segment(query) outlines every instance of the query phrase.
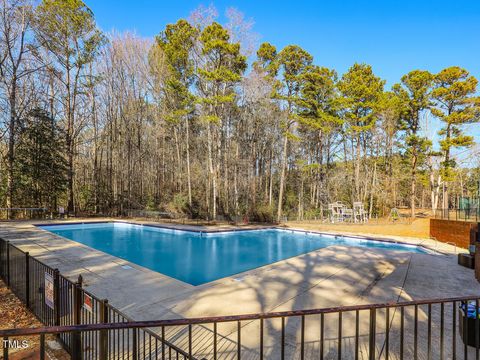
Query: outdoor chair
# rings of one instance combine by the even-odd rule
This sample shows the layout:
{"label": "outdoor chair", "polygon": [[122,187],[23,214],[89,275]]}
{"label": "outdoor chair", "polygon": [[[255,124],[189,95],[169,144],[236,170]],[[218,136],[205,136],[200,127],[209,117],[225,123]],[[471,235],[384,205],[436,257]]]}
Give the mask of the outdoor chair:
{"label": "outdoor chair", "polygon": [[329,210],[330,214],[330,221],[333,223],[338,222],[351,221],[353,217],[353,210],[346,207],[346,205],[339,201],[338,201],[328,205]]}
{"label": "outdoor chair", "polygon": [[342,222],[343,220],[342,211],[343,206],[341,203],[337,202],[336,202],[328,205],[329,210],[330,214],[330,221],[333,223],[338,222]]}
{"label": "outdoor chair", "polygon": [[363,223],[368,221],[368,214],[366,210],[365,211],[364,206],[362,202],[354,202],[353,205],[353,218],[355,223],[359,222]]}
{"label": "outdoor chair", "polygon": [[342,210],[343,220],[351,222],[352,221],[354,217],[354,213],[353,209],[348,208],[344,207]]}

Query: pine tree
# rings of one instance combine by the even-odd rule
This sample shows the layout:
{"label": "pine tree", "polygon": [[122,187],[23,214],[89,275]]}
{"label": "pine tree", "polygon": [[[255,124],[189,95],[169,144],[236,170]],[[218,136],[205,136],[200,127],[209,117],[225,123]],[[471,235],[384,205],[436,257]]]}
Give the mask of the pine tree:
{"label": "pine tree", "polygon": [[82,0],[43,0],[36,10],[35,26],[36,37],[40,43],[55,59],[55,65],[58,70],[54,72],[64,87],[63,104],[66,126],[65,139],[67,148],[68,172],[68,212],[74,212],[74,161],[76,149],[76,139],[78,132],[76,121],[76,108],[81,90],[81,73],[85,66],[93,61],[105,40],[104,36],[96,26],[95,20],[92,12]]}
{"label": "pine tree", "polygon": [[207,139],[208,165],[212,187],[212,203],[211,212],[214,220],[217,215],[217,205],[221,146],[219,130],[229,107],[234,103],[236,96],[235,87],[240,81],[247,66],[246,59],[240,52],[240,43],[230,43],[228,31],[219,24],[215,22],[204,28],[200,35],[201,55],[199,61],[197,86],[199,91],[197,101],[201,106],[201,114],[200,118],[207,126]]}
{"label": "pine tree", "polygon": [[259,48],[256,54],[257,56],[257,61],[254,62],[253,66],[255,70],[259,72],[263,72],[264,74],[270,78],[274,78],[277,74],[278,70],[278,63],[275,61],[277,57],[277,52],[276,47],[269,43],[262,43]]}
{"label": "pine tree", "polygon": [[313,130],[321,131],[319,133],[329,133],[334,128],[343,123],[342,119],[337,116],[337,106],[338,98],[336,90],[337,75],[335,71],[326,68],[313,65],[308,67],[302,75],[301,91],[297,103],[299,107],[299,120],[301,124]]}
{"label": "pine tree", "polygon": [[47,113],[41,109],[33,109],[22,122],[22,126],[19,137],[17,151],[17,164],[16,168],[19,180],[19,198],[23,199],[25,206],[46,207],[52,209],[56,208],[57,200],[65,192],[68,181],[67,176],[68,168],[68,164],[64,157],[65,151],[64,133]]}
{"label": "pine tree", "polygon": [[280,78],[276,83],[274,93],[274,97],[284,104],[285,118],[281,119],[281,128],[283,132],[283,142],[279,191],[277,214],[277,221],[280,222],[282,218],[288,156],[288,146],[289,140],[296,139],[295,129],[295,125],[298,119],[296,118],[298,99],[303,80],[302,75],[307,68],[312,64],[313,58],[309,53],[300,47],[295,45],[289,45],[280,51],[274,61],[274,69],[278,69]]}
{"label": "pine tree", "polygon": [[[163,88],[163,101],[167,108],[167,120],[175,126],[185,126],[185,139],[188,201],[190,208],[192,205],[192,194],[190,160],[190,118],[194,111],[194,104],[195,98],[191,90],[195,77],[195,70],[193,58],[193,52],[198,36],[198,30],[191,25],[185,20],[181,19],[175,24],[169,24],[166,28],[156,39],[156,46],[161,50],[164,56],[161,59],[166,61],[167,67],[167,73],[163,82],[165,85]],[[150,61],[158,61],[158,57],[150,56]]]}
{"label": "pine tree", "polygon": [[444,126],[438,133],[443,138],[440,142],[440,147],[443,154],[443,160],[441,164],[441,174],[444,182],[443,209],[449,209],[449,194],[448,183],[453,180],[456,163],[451,154],[452,149],[468,147],[474,143],[473,136],[465,135],[464,130],[464,125],[479,122],[480,102],[480,97],[475,96],[478,81],[475,77],[470,75],[468,71],[457,66],[453,66],[445,69],[436,74],[434,80],[434,88],[432,92],[432,97],[435,104],[431,111],[437,117],[443,122]]}
{"label": "pine tree", "polygon": [[361,200],[360,186],[360,171],[362,159],[365,155],[365,148],[362,155],[362,149],[368,141],[368,137],[375,125],[377,119],[376,112],[378,104],[382,94],[385,82],[375,75],[370,65],[355,63],[342,77],[338,84],[339,90],[342,96],[338,105],[342,108],[341,113],[345,126],[345,136],[350,137],[352,148],[354,164],[352,177],[353,193],[352,201],[357,201]]}
{"label": "pine tree", "polygon": [[[299,109],[298,115],[299,133],[301,140],[302,156],[308,161],[303,165],[304,171],[300,171],[302,180],[300,188],[303,189],[303,179],[310,180],[312,189],[310,197],[310,205],[318,205],[320,201],[320,195],[325,201],[326,195],[325,189],[327,184],[330,160],[329,147],[344,121],[338,116],[338,92],[336,88],[337,74],[334,70],[313,65],[308,67],[302,75],[302,83],[300,95],[297,102]],[[303,202],[298,204],[303,210]],[[299,211],[300,218],[303,211]]]}
{"label": "pine tree", "polygon": [[415,70],[405,75],[401,79],[401,83],[394,85],[393,90],[398,97],[400,105],[401,129],[405,131],[405,140],[406,154],[410,160],[411,167],[410,192],[410,197],[411,217],[415,218],[416,183],[417,181],[417,169],[426,159],[424,155],[432,143],[425,137],[420,135],[421,126],[420,119],[422,113],[431,107],[431,102],[430,93],[433,80],[433,75],[427,71]]}

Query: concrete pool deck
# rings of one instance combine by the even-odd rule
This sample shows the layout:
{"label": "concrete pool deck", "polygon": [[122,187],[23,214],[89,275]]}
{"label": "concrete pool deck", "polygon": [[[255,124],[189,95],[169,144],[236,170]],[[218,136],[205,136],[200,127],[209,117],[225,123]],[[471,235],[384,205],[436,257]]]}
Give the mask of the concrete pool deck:
{"label": "concrete pool deck", "polygon": [[[183,317],[200,317],[319,308],[335,306],[404,301],[422,299],[474,295],[480,294],[480,284],[475,280],[473,271],[457,265],[455,250],[452,246],[425,239],[385,236],[381,238],[422,245],[442,252],[429,254],[399,252],[382,249],[338,246],[332,246],[199,286],[193,286],[61,237],[33,226],[47,221],[32,222],[6,222],[0,224],[0,236],[52,267],[58,268],[63,275],[74,281],[80,273],[84,280],[84,288],[101,298],[107,298],[111,304],[135,320],[169,319]],[[171,227],[188,229],[197,228],[190,226],[175,225]],[[208,227],[202,227],[203,231],[208,231]],[[94,219],[109,221],[113,219]]]}
{"label": "concrete pool deck", "polygon": [[[386,236],[381,238],[412,244],[421,244],[433,250],[436,246],[443,254],[426,254],[399,252],[381,249],[338,246],[331,246],[199,286],[193,286],[38,228],[33,225],[59,222],[38,221],[34,222],[6,222],[0,224],[0,237],[10,241],[73,280],[81,273],[84,280],[84,287],[99,297],[109,299],[110,303],[136,319],[205,316],[313,308],[342,305],[480,294],[480,284],[475,280],[473,271],[459,266],[452,246],[427,239],[405,238]],[[193,226],[160,224],[164,226],[191,230],[200,228]],[[95,221],[112,221],[112,219],[95,219]],[[209,227],[201,227],[201,231],[210,231]],[[223,227],[224,231],[235,227]],[[71,221],[61,221],[65,225]]]}

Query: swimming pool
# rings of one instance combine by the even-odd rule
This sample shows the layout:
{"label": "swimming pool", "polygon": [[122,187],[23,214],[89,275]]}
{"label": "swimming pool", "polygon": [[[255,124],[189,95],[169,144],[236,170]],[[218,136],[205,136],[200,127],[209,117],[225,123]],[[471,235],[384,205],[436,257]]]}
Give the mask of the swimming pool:
{"label": "swimming pool", "polygon": [[41,225],[40,228],[74,241],[161,273],[192,285],[198,285],[229,276],[332,245],[357,246],[420,253],[428,252],[417,246],[345,237],[278,229],[251,230],[205,233],[177,230],[119,222],[109,223],[93,223],[61,225]]}

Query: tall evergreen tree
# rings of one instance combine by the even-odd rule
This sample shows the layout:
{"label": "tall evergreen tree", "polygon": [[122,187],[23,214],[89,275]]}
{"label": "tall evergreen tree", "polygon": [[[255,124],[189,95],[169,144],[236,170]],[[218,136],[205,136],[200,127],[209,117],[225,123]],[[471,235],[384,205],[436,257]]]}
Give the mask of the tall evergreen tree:
{"label": "tall evergreen tree", "polygon": [[62,131],[51,117],[46,112],[41,109],[33,109],[22,122],[22,127],[19,136],[17,150],[17,161],[16,169],[19,182],[17,191],[19,198],[23,200],[24,206],[29,206],[44,207],[52,209],[56,209],[57,199],[64,194],[67,183],[67,162],[64,157],[65,151],[65,146],[64,135]]}
{"label": "tall evergreen tree", "polygon": [[302,156],[307,159],[308,163],[307,169],[310,170],[310,178],[313,190],[311,196],[311,204],[317,205],[320,201],[320,195],[323,201],[327,201],[326,191],[325,193],[330,157],[330,143],[343,122],[338,115],[338,93],[336,88],[337,76],[336,71],[326,68],[313,65],[308,67],[302,75],[303,80],[300,95],[297,102],[299,107],[298,120],[301,139]]}
{"label": "tall evergreen tree", "polygon": [[443,160],[441,166],[444,183],[443,208],[448,209],[449,190],[448,185],[454,178],[454,170],[456,163],[451,154],[452,149],[468,147],[472,145],[474,141],[473,136],[465,135],[464,130],[465,125],[480,121],[479,115],[480,107],[480,97],[475,96],[478,82],[474,76],[470,75],[468,71],[456,66],[444,69],[436,74],[434,80],[434,88],[432,92],[432,97],[435,103],[431,111],[437,117],[443,122],[444,126],[438,133],[441,137],[440,146],[443,153]]}
{"label": "tall evergreen tree", "polygon": [[264,72],[267,77],[273,78],[277,75],[278,69],[278,62],[275,61],[277,57],[277,52],[276,47],[269,43],[262,43],[259,48],[256,54],[257,56],[257,61],[255,61],[253,65],[254,69],[260,72]]}
{"label": "tall evergreen tree", "polygon": [[41,44],[55,59],[55,66],[60,70],[54,72],[64,87],[63,100],[63,108],[66,125],[66,139],[68,166],[68,212],[74,212],[74,160],[76,152],[76,138],[79,133],[75,119],[76,115],[76,107],[78,103],[78,96],[81,92],[81,73],[85,66],[93,61],[105,39],[97,26],[92,12],[82,0],[43,0],[36,10],[36,36]]}
{"label": "tall evergreen tree", "polygon": [[[185,126],[185,134],[186,164],[188,199],[189,205],[192,206],[192,196],[190,154],[190,126],[189,122],[194,109],[194,102],[195,98],[191,90],[194,81],[195,69],[192,53],[198,37],[198,30],[185,20],[181,19],[175,24],[169,24],[166,28],[156,39],[156,44],[163,52],[166,62],[168,71],[164,80],[164,96],[162,100],[165,102],[168,113],[168,120],[175,125],[178,124]],[[159,59],[152,56],[151,59]]]}
{"label": "tall evergreen tree", "polygon": [[297,121],[297,108],[298,100],[303,80],[302,75],[307,68],[312,64],[313,58],[309,53],[300,47],[295,45],[289,45],[280,51],[275,60],[275,66],[278,70],[280,78],[276,83],[274,97],[279,100],[284,104],[285,116],[281,121],[281,127],[283,134],[283,141],[281,167],[279,190],[277,214],[277,222],[281,221],[282,216],[288,158],[288,140],[296,138],[295,129],[295,125]]}
{"label": "tall evergreen tree", "polygon": [[422,113],[430,108],[431,102],[430,93],[433,80],[433,75],[427,71],[415,70],[405,75],[401,79],[401,83],[394,85],[393,89],[400,101],[401,128],[405,131],[405,141],[406,153],[410,160],[411,167],[410,172],[411,177],[410,182],[410,199],[411,217],[415,218],[416,185],[417,179],[417,169],[420,164],[425,158],[425,153],[432,143],[424,136],[420,136],[421,125],[420,121]]}
{"label": "tall evergreen tree", "polygon": [[230,36],[227,30],[215,22],[204,28],[200,35],[201,55],[199,61],[197,86],[199,91],[197,100],[201,107],[201,117],[207,128],[207,141],[208,165],[212,187],[212,199],[211,214],[215,220],[217,213],[217,205],[221,151],[220,136],[219,132],[227,112],[227,108],[233,104],[236,96],[235,91],[235,85],[239,83],[247,66],[246,59],[240,52],[240,43],[230,43]]}
{"label": "tall evergreen tree", "polygon": [[361,200],[360,182],[360,171],[362,160],[365,155],[365,151],[362,152],[368,141],[368,137],[375,125],[377,120],[376,111],[377,106],[382,94],[385,82],[375,75],[370,65],[355,63],[342,77],[338,84],[338,87],[342,96],[339,105],[342,109],[341,114],[343,118],[345,126],[345,135],[350,138],[352,151],[352,159],[354,163],[352,178],[352,201],[357,201]]}
{"label": "tall evergreen tree", "polygon": [[299,121],[304,125],[315,130],[320,131],[320,134],[330,132],[335,127],[344,122],[337,116],[338,96],[336,91],[337,73],[333,70],[326,68],[313,65],[308,67],[302,75],[301,91],[297,103],[299,107]]}

